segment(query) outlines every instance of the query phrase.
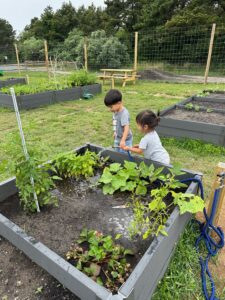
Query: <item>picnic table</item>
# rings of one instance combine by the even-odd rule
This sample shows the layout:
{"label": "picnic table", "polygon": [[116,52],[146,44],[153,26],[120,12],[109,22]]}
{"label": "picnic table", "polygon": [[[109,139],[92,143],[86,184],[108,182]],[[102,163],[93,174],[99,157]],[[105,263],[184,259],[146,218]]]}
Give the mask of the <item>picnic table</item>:
{"label": "picnic table", "polygon": [[111,80],[111,84],[113,89],[115,85],[115,79],[122,79],[123,84],[122,85],[124,88],[125,86],[127,81],[133,81],[134,85],[136,80],[140,76],[136,74],[138,72],[134,69],[101,69],[100,71],[104,73],[98,76],[98,77],[103,80],[103,85],[105,82],[105,80]]}

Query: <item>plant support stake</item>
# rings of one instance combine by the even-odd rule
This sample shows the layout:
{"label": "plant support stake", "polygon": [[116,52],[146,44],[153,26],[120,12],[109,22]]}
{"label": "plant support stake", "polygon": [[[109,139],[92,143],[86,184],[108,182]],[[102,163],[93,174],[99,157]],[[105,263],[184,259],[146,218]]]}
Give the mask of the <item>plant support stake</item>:
{"label": "plant support stake", "polygon": [[[23,131],[22,126],[20,115],[18,108],[17,102],[15,94],[14,88],[10,88],[10,91],[12,98],[15,111],[18,125],[20,133],[22,144],[23,149],[25,157],[28,162],[29,159],[29,155],[27,149],[24,135]],[[34,180],[32,176],[31,175],[30,180],[33,188],[34,200],[37,208],[37,212],[40,212],[40,209],[37,197],[34,186]]]}

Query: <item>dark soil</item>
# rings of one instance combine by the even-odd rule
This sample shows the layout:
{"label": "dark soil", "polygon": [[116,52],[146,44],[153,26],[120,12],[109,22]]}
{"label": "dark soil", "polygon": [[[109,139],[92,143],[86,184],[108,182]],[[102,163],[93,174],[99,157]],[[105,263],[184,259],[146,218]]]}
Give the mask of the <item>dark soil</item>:
{"label": "dark soil", "polygon": [[198,105],[207,109],[208,108],[217,109],[221,109],[225,111],[225,97],[224,99],[224,103],[222,103],[214,101],[201,101],[201,99],[196,99],[196,100],[189,102],[192,103],[195,105]]}
{"label": "dark soil", "polygon": [[[20,209],[18,196],[16,195],[7,199],[0,204],[1,213],[25,230],[27,234],[32,236],[63,257],[69,249],[72,243],[78,238],[80,233],[83,228],[94,229],[113,236],[119,233],[124,237],[118,241],[125,247],[131,249],[136,253],[132,262],[133,268],[137,263],[150,244],[150,240],[145,241],[137,240],[130,242],[127,228],[132,218],[132,212],[130,208],[119,207],[127,202],[130,195],[104,196],[99,188],[93,189],[89,188],[89,183],[85,181],[78,181],[68,180],[60,183],[54,193],[59,199],[59,207],[42,209],[40,214],[27,215]],[[66,299],[70,300],[79,299],[69,291],[65,289],[52,277],[33,263],[19,251],[9,243],[1,238],[0,245],[0,295],[8,296],[8,300],[15,299],[21,300],[52,299]],[[40,293],[35,293],[39,287],[42,287]]]}
{"label": "dark soil", "polygon": [[176,109],[171,110],[171,111],[164,115],[164,117],[169,118],[175,119],[182,120],[192,121],[205,123],[210,124],[225,125],[225,113],[212,112],[206,113],[208,112],[201,111],[197,112],[193,110],[190,111],[185,109],[176,108]]}

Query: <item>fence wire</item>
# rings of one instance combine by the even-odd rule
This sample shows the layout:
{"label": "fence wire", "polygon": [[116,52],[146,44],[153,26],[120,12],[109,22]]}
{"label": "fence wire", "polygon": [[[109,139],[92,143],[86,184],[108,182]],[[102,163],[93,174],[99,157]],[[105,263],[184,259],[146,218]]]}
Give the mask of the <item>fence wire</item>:
{"label": "fence wire", "polygon": [[[177,74],[188,75],[197,75],[204,76],[208,54],[212,27],[210,26],[194,26],[196,27],[176,28],[170,28],[151,31],[140,31],[138,34],[138,60],[137,71],[155,71],[176,76]],[[134,68],[134,53],[135,37],[134,33],[126,33],[120,30],[115,36],[107,36],[104,31],[98,31],[93,33],[85,39],[85,36],[75,36],[73,40],[66,40],[61,44],[56,46],[50,45],[48,51],[50,69],[53,64],[56,69],[62,71],[71,71],[84,68],[85,64],[84,44],[86,39],[87,50],[87,66],[90,71],[99,71],[103,68]],[[46,70],[44,42],[39,40],[31,47],[25,44],[18,44],[19,57],[22,68],[38,68],[41,70]],[[225,76],[225,27],[217,25],[214,38],[209,76]],[[15,50],[14,46],[6,46],[0,48],[0,68],[9,65],[17,63]]]}

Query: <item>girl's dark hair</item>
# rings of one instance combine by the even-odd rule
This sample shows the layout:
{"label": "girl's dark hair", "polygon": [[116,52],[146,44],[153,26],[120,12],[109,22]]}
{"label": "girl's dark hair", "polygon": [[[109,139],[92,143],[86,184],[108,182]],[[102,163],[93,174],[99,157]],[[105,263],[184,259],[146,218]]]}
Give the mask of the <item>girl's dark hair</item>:
{"label": "girl's dark hair", "polygon": [[144,127],[146,125],[150,128],[155,128],[158,124],[160,120],[160,116],[159,118],[160,113],[158,110],[157,114],[156,114],[150,110],[143,110],[145,111],[141,111],[136,117],[136,120],[137,124],[141,125],[141,127]]}
{"label": "girl's dark hair", "polygon": [[110,106],[119,102],[122,101],[122,95],[120,91],[116,89],[112,89],[110,90],[109,90],[104,99],[104,102],[106,106]]}

